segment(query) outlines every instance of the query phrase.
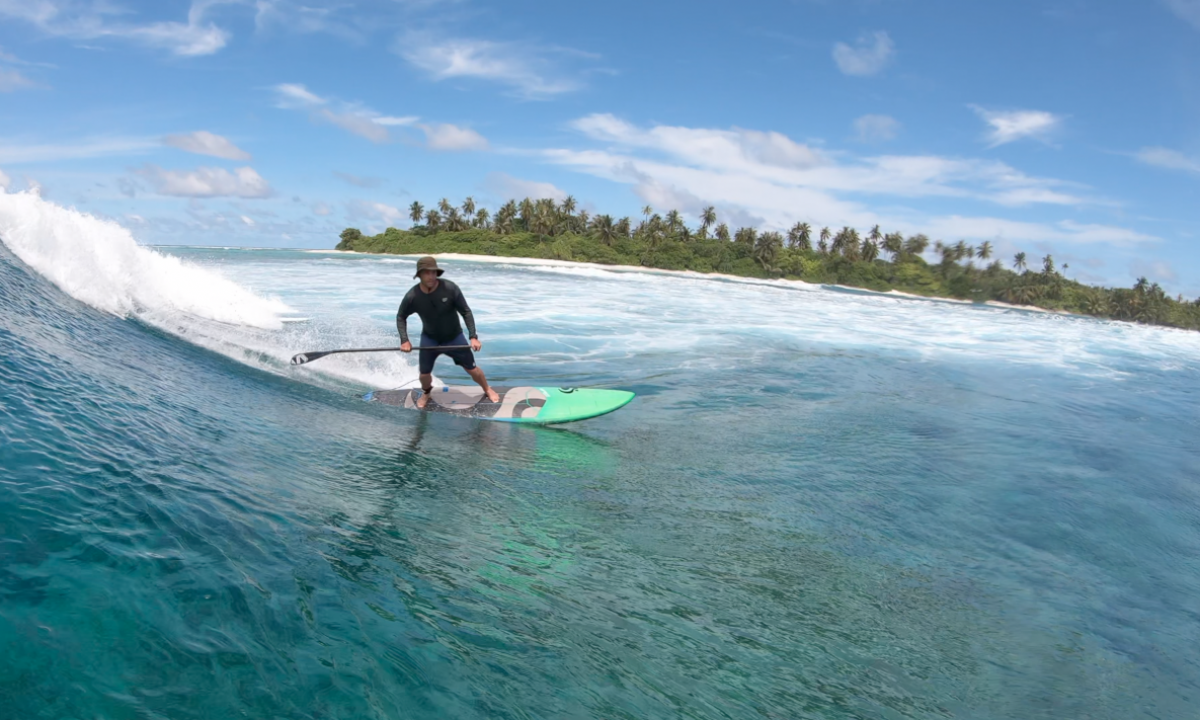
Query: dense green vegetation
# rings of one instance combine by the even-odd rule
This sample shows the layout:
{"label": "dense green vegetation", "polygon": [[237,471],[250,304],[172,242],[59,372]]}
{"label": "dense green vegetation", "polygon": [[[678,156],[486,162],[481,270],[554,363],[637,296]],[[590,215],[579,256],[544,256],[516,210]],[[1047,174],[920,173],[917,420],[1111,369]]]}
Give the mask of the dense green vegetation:
{"label": "dense green vegetation", "polygon": [[[877,226],[864,235],[849,227],[833,232],[827,227],[814,234],[808,223],[797,223],[786,234],[743,227],[731,232],[710,206],[702,211],[700,227],[688,228],[677,210],[660,215],[647,205],[640,220],[577,212],[576,200],[569,197],[559,204],[550,199],[510,201],[492,215],[469,198],[457,207],[444,199],[428,210],[416,201],[410,207],[412,230],[389,228],[379,235],[366,236],[353,227],[343,231],[337,249],[376,253],[411,254],[457,253],[566,260],[768,278],[782,277],[882,291],[895,290],[933,297],[948,297],[982,302],[995,301],[1115,319],[1200,330],[1200,302],[1168,297],[1158,285],[1141,278],[1131,289],[1088,286],[1064,277],[1049,254],[1040,260],[1041,267],[1029,268],[1025,252],[1016,253],[1010,268],[994,257],[991,244],[941,243],[920,235],[883,234]],[[922,257],[931,247],[941,260],[930,264]]]}

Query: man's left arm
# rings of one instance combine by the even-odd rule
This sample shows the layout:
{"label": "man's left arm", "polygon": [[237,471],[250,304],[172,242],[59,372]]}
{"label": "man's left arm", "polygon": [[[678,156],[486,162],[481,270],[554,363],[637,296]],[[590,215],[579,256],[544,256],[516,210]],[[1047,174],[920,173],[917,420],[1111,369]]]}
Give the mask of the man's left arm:
{"label": "man's left arm", "polygon": [[461,289],[457,289],[454,300],[455,306],[457,310],[463,318],[467,326],[468,334],[469,339],[477,340],[477,334],[473,314],[465,299]]}

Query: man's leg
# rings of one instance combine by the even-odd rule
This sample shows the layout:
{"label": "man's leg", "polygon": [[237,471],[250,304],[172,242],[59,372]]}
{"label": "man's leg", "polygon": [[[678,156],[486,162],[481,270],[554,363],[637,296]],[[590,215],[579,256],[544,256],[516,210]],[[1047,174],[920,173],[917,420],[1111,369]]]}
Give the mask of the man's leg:
{"label": "man's leg", "polygon": [[[440,352],[421,350],[419,354],[419,379],[422,391],[421,395],[416,401],[416,406],[422,409],[426,407],[432,390],[432,371],[437,358]],[[420,347],[430,347],[436,344],[422,333]]]}
{"label": "man's leg", "polygon": [[419,378],[422,390],[422,394],[416,401],[416,407],[423,409],[428,402],[430,394],[432,391],[432,373],[427,374],[420,374]]}
{"label": "man's leg", "polygon": [[495,390],[490,387],[482,370],[477,366],[467,371],[471,377],[485,392],[490,401],[494,403],[501,401],[499,395]]}

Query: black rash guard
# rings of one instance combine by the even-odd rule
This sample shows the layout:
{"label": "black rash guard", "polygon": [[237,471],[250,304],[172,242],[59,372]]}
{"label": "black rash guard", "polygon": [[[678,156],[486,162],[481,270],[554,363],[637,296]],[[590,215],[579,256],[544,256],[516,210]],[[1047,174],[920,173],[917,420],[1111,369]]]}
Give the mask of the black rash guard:
{"label": "black rash guard", "polygon": [[411,288],[404,297],[399,307],[396,320],[398,329],[402,342],[410,342],[407,330],[407,318],[414,313],[419,315],[423,324],[423,333],[438,343],[449,342],[463,332],[457,315],[461,313],[466,323],[470,339],[477,338],[473,315],[459,287],[451,281],[440,279],[438,287],[431,293],[424,293],[419,283]]}

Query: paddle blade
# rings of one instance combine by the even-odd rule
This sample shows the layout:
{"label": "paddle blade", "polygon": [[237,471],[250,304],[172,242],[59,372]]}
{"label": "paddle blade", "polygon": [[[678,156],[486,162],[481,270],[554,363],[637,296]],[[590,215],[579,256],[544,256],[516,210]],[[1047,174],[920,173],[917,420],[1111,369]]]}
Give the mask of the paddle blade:
{"label": "paddle blade", "polygon": [[301,353],[296,355],[291,358],[291,365],[301,365],[321,358],[331,353],[327,351],[309,351],[311,352]]}

